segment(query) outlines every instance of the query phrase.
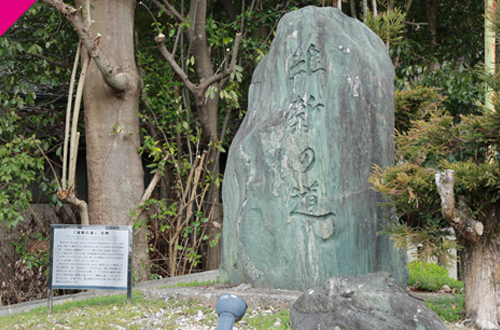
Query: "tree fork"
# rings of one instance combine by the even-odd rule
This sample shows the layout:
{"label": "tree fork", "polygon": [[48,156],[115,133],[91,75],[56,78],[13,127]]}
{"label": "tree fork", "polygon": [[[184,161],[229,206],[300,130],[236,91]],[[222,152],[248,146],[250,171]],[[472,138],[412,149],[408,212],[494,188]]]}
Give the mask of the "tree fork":
{"label": "tree fork", "polygon": [[89,55],[95,62],[102,75],[103,79],[109,86],[118,91],[123,91],[127,87],[129,80],[128,74],[126,73],[113,74],[114,69],[113,65],[108,61],[92,37],[82,21],[78,16],[78,10],[65,4],[59,0],[40,0],[44,3],[54,8],[66,17],[80,38],[81,42],[86,48]]}

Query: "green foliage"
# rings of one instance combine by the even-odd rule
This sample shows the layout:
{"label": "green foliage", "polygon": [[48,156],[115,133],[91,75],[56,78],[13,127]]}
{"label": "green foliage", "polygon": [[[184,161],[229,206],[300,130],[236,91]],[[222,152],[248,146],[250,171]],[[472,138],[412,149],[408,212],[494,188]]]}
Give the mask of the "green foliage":
{"label": "green foliage", "polygon": [[431,112],[438,109],[442,98],[439,94],[437,88],[429,87],[423,85],[419,85],[414,88],[410,88],[402,90],[395,90],[395,127],[398,132],[405,132],[409,130],[413,121],[421,119],[428,118]]}
{"label": "green foliage", "polygon": [[435,87],[443,97],[443,108],[458,120],[458,115],[476,112],[480,109],[477,104],[478,100],[483,102],[484,85],[473,68],[483,59],[484,43],[484,3],[479,4],[472,0],[457,1],[445,0],[436,5],[437,15],[436,42],[433,43],[426,25],[427,21],[425,2],[406,2],[407,15],[405,29],[405,38],[397,44],[391,45],[389,51],[395,65],[396,77],[396,88],[401,90],[422,85]]}
{"label": "green foliage", "polygon": [[38,243],[45,242],[45,244],[40,244],[45,247],[48,246],[49,236],[44,237],[43,233],[35,233],[35,240],[36,238],[35,244],[31,243],[29,246],[30,240],[29,234],[25,233],[18,242],[11,242],[15,247],[15,251],[19,256],[19,258],[25,262],[27,269],[36,268],[45,270],[45,274],[48,275],[48,270],[49,260],[50,254],[48,250],[40,249],[35,249],[34,251],[30,251],[30,247],[36,247]]}
{"label": "green foliage", "polygon": [[[49,92],[60,91],[69,76],[69,59],[75,55],[77,39],[76,35],[66,20],[62,20],[58,12],[41,3],[35,3],[19,20],[0,37],[0,65],[2,76],[0,83],[0,90],[9,92],[27,94],[27,102],[31,104],[34,98],[33,91],[42,92]],[[8,102],[13,103],[0,96],[1,103]],[[62,65],[51,65],[58,62]]]}
{"label": "green foliage", "polygon": [[395,247],[405,250],[418,246],[418,252],[413,256],[417,262],[421,262],[425,263],[429,260],[436,260],[450,268],[452,262],[457,262],[457,257],[449,253],[452,249],[458,251],[462,248],[454,238],[452,233],[447,230],[443,230],[439,228],[439,224],[433,223],[435,219],[431,218],[420,227],[413,227],[409,226],[405,223],[391,223],[381,231],[377,233],[389,236],[395,243]]}
{"label": "green foliage", "polygon": [[441,319],[450,322],[456,322],[466,317],[465,308],[465,299],[463,294],[458,294],[451,297],[434,298],[426,301],[426,305],[431,309],[436,312]]}
{"label": "green foliage", "polygon": [[382,39],[386,43],[395,46],[403,40],[404,25],[403,20],[404,22],[406,18],[406,14],[399,9],[395,9],[382,12],[375,17],[372,11],[368,11],[367,16],[364,20],[364,23]]}
{"label": "green foliage", "polygon": [[444,267],[440,265],[428,262],[418,261],[416,260],[408,265],[409,271],[408,286],[412,287],[417,290],[429,291],[434,292],[442,289],[445,284],[454,290],[459,291],[463,288],[463,282],[452,279],[448,275],[448,270]]}
{"label": "green foliage", "polygon": [[[420,86],[432,87],[439,92],[443,108],[457,119],[460,114],[477,113],[480,109],[477,100],[482,101],[485,85],[481,81],[477,71],[472,69],[469,65],[461,63],[457,64],[450,62],[443,62],[438,64],[419,63],[407,66],[403,64],[397,68],[396,87],[401,90],[416,89],[421,88]],[[428,69],[431,66],[436,68],[432,70]]]}
{"label": "green foliage", "polygon": [[54,104],[50,101],[41,102],[36,94],[50,92],[63,93],[69,76],[69,58],[75,54],[77,38],[68,23],[54,10],[41,3],[36,3],[0,38],[0,108],[0,222],[5,222],[9,229],[23,219],[22,214],[32,200],[32,191],[35,186],[46,194],[52,194],[52,204],[60,205],[60,200],[54,193],[54,183],[47,179],[47,173],[44,173],[44,158],[40,152],[48,152],[56,142],[58,138],[54,131],[61,121],[60,113],[54,111]]}
{"label": "green foliage", "polygon": [[[422,108],[414,112],[426,117],[413,121],[410,129],[396,133],[396,165],[383,168],[375,167],[370,180],[376,190],[382,192],[387,198],[386,205],[395,207],[402,222],[407,223],[407,227],[392,226],[386,229],[385,233],[398,234],[392,239],[399,240],[409,239],[416,245],[421,244],[435,252],[424,250],[424,256],[434,256],[444,262],[446,250],[451,246],[438,229],[446,228],[450,226],[442,217],[440,213],[441,202],[435,182],[435,174],[445,169],[453,170],[455,179],[454,191],[457,196],[463,196],[473,218],[481,221],[486,225],[491,224],[493,230],[498,224],[487,210],[499,200],[500,178],[499,160],[497,152],[499,143],[498,136],[500,132],[500,116],[497,112],[483,111],[475,115],[460,116],[460,122],[456,122],[455,118],[439,109],[439,104],[435,104],[435,109]],[[432,104],[436,100],[429,94],[428,102]],[[494,102],[495,107],[500,104],[496,98]],[[420,101],[420,105],[425,106],[425,102]]]}
{"label": "green foliage", "polygon": [[424,77],[418,82],[421,84],[432,86],[439,90],[443,97],[442,106],[452,115],[456,118],[460,115],[477,113],[481,110],[478,102],[484,99],[485,84],[482,84],[477,71],[472,69],[470,65],[466,64],[449,62],[446,61],[441,63],[439,68],[430,72],[426,71]]}
{"label": "green foliage", "polygon": [[[0,133],[0,141],[3,142],[0,146],[0,222],[5,222],[7,228],[17,225],[19,221],[23,220],[22,212],[28,207],[32,199],[32,194],[29,188],[32,183],[37,182],[42,182],[41,186],[43,190],[48,188],[47,182],[44,178],[44,173],[43,158],[35,145],[41,141],[35,142],[35,137],[26,138],[22,136],[6,134],[6,136]],[[16,117],[15,113],[13,111],[5,117],[0,117],[0,130],[9,132],[12,126],[12,122],[8,122],[10,118]],[[8,138],[7,142],[2,137]]]}

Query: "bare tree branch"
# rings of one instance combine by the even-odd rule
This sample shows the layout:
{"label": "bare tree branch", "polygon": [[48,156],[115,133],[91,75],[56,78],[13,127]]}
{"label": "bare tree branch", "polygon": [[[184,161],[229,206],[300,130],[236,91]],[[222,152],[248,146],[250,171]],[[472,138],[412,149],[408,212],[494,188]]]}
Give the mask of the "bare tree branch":
{"label": "bare tree branch", "polygon": [[235,71],[236,67],[236,61],[241,35],[239,32],[238,34],[236,34],[234,50],[233,51],[230,67],[224,70],[218,74],[210,77],[203,81],[199,86],[200,91],[203,93],[214,83],[225,78],[229,77],[231,73]]}
{"label": "bare tree branch", "polygon": [[[184,24],[190,23],[166,0],[162,0],[166,8],[165,10],[175,16],[177,20],[181,23],[186,23]],[[152,0],[156,5],[157,0]]]}
{"label": "bare tree branch", "polygon": [[63,162],[62,185],[62,189],[65,190],[66,188],[67,166],[68,151],[68,147],[70,132],[70,126],[72,103],[74,86],[76,78],[76,73],[77,71],[81,48],[81,43],[79,43],[76,54],[72,71],[70,82],[70,86],[68,94],[68,98],[66,118],[65,127],[65,134],[63,150]]}
{"label": "bare tree branch", "polygon": [[118,91],[122,91],[126,88],[128,81],[128,73],[123,73],[113,74],[113,65],[109,62],[100,49],[97,44],[91,36],[88,30],[78,15],[76,9],[63,3],[61,0],[40,0],[44,3],[54,8],[66,17],[75,30],[86,49],[89,55],[95,62],[101,73],[104,80],[109,86]]}
{"label": "bare tree branch", "polygon": [[455,179],[453,170],[447,170],[435,174],[435,180],[441,200],[442,210],[443,215],[455,230],[461,234],[464,238],[473,243],[477,243],[483,234],[484,230],[484,225],[480,222],[473,219],[468,211],[468,208],[464,196],[459,196],[458,198],[459,202],[457,207],[455,206],[454,187]]}
{"label": "bare tree branch", "polygon": [[77,198],[74,194],[73,194],[65,198],[67,199],[65,200],[74,205],[78,208],[79,214],[80,214],[81,222],[84,226],[89,224],[89,220],[88,209],[86,202]]}
{"label": "bare tree branch", "polygon": [[167,49],[165,43],[165,35],[161,34],[153,38],[157,44],[161,54],[162,54],[174,71],[180,78],[184,84],[193,94],[197,94],[198,90],[198,87],[190,81],[187,75],[177,63],[174,57]]}
{"label": "bare tree branch", "polygon": [[189,90],[198,97],[202,96],[205,92],[212,84],[229,76],[235,69],[235,64],[239,46],[239,42],[241,38],[241,34],[236,34],[235,44],[232,56],[231,65],[229,68],[224,70],[218,74],[210,77],[204,80],[199,85],[192,83],[187,75],[177,63],[173,55],[167,50],[165,43],[165,35],[161,34],[155,37],[155,41],[157,44],[161,54],[162,54],[174,71]]}

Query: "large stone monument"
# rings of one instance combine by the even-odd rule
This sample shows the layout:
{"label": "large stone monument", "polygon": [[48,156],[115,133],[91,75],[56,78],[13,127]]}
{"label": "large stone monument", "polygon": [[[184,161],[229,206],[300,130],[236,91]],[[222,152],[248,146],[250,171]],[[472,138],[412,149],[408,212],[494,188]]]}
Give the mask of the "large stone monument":
{"label": "large stone monument", "polygon": [[394,249],[387,237],[376,234],[387,221],[388,212],[379,208],[378,203],[383,201],[382,196],[372,190],[368,180],[373,165],[385,166],[394,163],[394,90],[394,71],[384,43],[364,24],[343,14],[339,9],[307,7],[285,15],[279,23],[276,36],[269,51],[254,72],[250,89],[248,112],[230,148],[223,186],[224,221],[221,271],[233,283],[250,283],[255,287],[263,287],[300,290],[323,285],[328,278],[341,275],[361,275],[378,271],[386,271],[392,274],[400,285],[406,284],[405,255]]}

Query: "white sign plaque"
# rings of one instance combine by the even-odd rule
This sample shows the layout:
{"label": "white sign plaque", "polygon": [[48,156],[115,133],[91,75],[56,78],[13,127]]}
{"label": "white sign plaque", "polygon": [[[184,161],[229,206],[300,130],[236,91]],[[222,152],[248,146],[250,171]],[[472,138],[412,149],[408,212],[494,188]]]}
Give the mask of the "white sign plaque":
{"label": "white sign plaque", "polygon": [[129,256],[129,231],[125,230],[90,229],[70,228],[54,228],[53,245],[52,288],[62,287],[83,286],[91,287],[126,288]]}

